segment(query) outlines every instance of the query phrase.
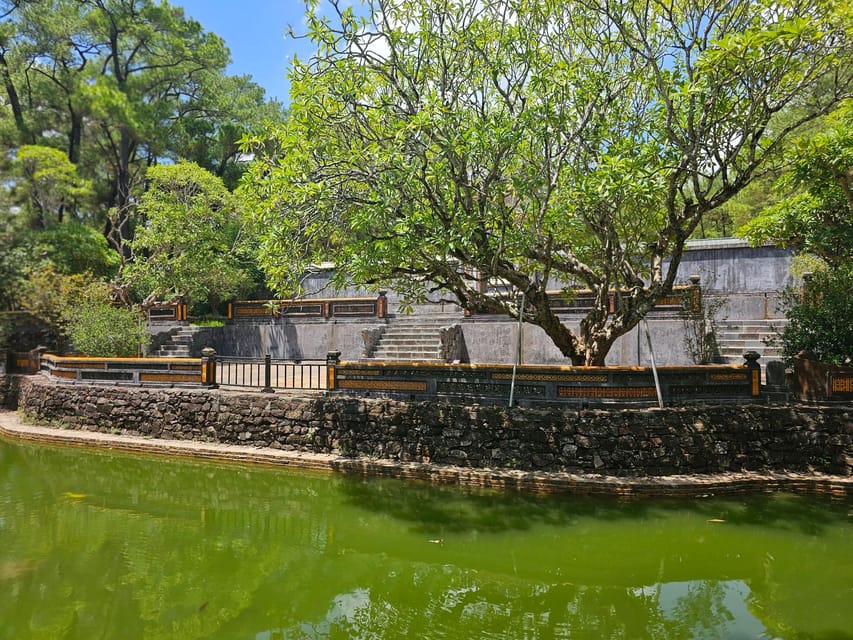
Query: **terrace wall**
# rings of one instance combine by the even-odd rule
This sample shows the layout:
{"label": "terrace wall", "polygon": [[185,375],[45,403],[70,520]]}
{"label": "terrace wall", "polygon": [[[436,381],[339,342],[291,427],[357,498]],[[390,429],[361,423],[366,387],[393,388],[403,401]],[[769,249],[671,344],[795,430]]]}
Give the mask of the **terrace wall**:
{"label": "terrace wall", "polygon": [[468,406],[441,402],[327,396],[320,393],[295,395],[60,384],[35,376],[21,378],[19,408],[28,418],[41,423],[60,423],[70,428],[163,438],[228,443],[312,453],[325,453],[399,461],[426,462],[474,468],[511,469],[632,476],[721,473],[739,471],[815,471],[844,476],[853,475],[853,421],[849,407],[725,405],[656,409],[585,410],[535,407]]}

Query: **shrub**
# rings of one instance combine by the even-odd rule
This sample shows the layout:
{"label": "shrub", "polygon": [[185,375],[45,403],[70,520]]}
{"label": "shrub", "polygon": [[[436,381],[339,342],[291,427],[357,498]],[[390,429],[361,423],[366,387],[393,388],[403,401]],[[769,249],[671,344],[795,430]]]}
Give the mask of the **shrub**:
{"label": "shrub", "polygon": [[811,352],[816,360],[827,363],[840,365],[853,363],[853,324],[850,320],[853,314],[853,264],[846,264],[834,270],[827,269],[815,273],[803,291],[789,289],[782,298],[789,323],[782,332],[781,341],[785,360],[789,362],[800,351]]}
{"label": "shrub", "polygon": [[702,292],[697,296],[694,287],[684,291],[679,316],[682,322],[684,332],[683,337],[684,348],[695,364],[702,365],[721,361],[718,344],[719,322],[719,315],[722,308],[725,304],[725,298],[712,299]]}
{"label": "shrub", "polygon": [[138,313],[125,308],[120,308],[101,304],[77,308],[74,320],[69,329],[69,334],[76,350],[83,355],[106,357],[128,357],[137,356],[150,339]]}

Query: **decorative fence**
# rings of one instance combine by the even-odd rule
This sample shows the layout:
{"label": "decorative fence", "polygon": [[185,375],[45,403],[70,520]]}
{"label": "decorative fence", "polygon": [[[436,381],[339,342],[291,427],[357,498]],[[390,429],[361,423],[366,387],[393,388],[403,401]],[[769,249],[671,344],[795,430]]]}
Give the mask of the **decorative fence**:
{"label": "decorative fence", "polygon": [[328,388],[326,361],[290,361],[273,359],[269,356],[259,359],[217,356],[211,352],[200,358],[112,358],[42,355],[39,363],[37,354],[34,365],[31,359],[21,359],[19,373],[34,373],[40,371],[51,378],[78,383],[107,384],[203,386],[213,388],[218,386],[252,388],[269,392],[279,389],[312,389],[319,390]]}
{"label": "decorative fence", "polygon": [[[595,297],[592,291],[585,289],[576,289],[569,295],[562,291],[551,291],[547,292],[550,307],[557,314],[581,313],[587,312],[595,306]],[[669,295],[660,297],[654,307],[655,311],[677,311],[689,303],[695,307],[699,305],[701,290],[697,279],[693,284],[673,287],[673,292]],[[622,292],[611,290],[608,294],[608,313],[616,313],[622,305]],[[478,314],[486,314],[490,312],[477,310],[473,312],[466,311],[466,316]]]}
{"label": "decorative fence", "polygon": [[341,298],[292,300],[244,301],[233,302],[228,304],[228,318],[234,320],[256,320],[264,317],[269,318],[292,317],[329,319],[334,318],[365,317],[386,318],[388,311],[387,299],[383,291],[377,298]]}
{"label": "decorative fence", "polygon": [[203,361],[196,358],[105,358],[70,356],[60,356],[46,354],[41,356],[40,370],[50,377],[63,380],[89,383],[164,384],[198,385],[209,384]]}
{"label": "decorative fence", "polygon": [[210,350],[201,358],[110,358],[64,357],[47,354],[41,357],[41,371],[52,378],[82,383],[240,387],[272,392],[278,389],[326,390],[333,392],[397,396],[413,399],[441,398],[491,404],[513,401],[524,405],[632,403],[654,404],[658,399],[658,387],[664,402],[677,405],[697,401],[740,401],[759,397],[761,392],[758,354],[748,352],[745,365],[721,365],[658,367],[656,381],[654,371],[647,367],[587,367],[479,364],[454,364],[383,361],[342,362],[338,351],[329,353],[326,362],[273,360],[268,354],[263,360],[218,356]]}
{"label": "decorative fence", "polygon": [[214,356],[210,358],[214,368],[211,378],[219,385],[249,388],[259,388],[267,393],[278,389],[313,389],[318,390],[327,388],[327,366],[325,361],[300,361],[273,359],[269,355],[261,359],[252,359],[222,356]]}
{"label": "decorative fence", "polygon": [[166,321],[171,322],[187,320],[187,305],[182,303],[162,303],[144,307],[148,322]]}
{"label": "decorative fence", "polygon": [[6,365],[9,372],[13,373],[32,374],[38,372],[39,368],[39,358],[41,351],[37,349],[27,352],[8,352]]}
{"label": "decorative fence", "polygon": [[853,401],[853,367],[828,364],[809,359],[808,354],[803,353],[793,357],[794,371],[799,394],[801,398],[813,401]]}
{"label": "decorative fence", "polygon": [[[329,354],[329,390],[386,395],[402,395],[414,399],[433,397],[461,398],[470,401],[497,403],[508,402],[510,397],[526,404],[548,404],[559,403],[592,404],[615,402],[655,403],[658,399],[654,371],[647,367],[576,367],[560,366],[461,364],[457,365],[409,362],[340,362],[337,352]],[[757,398],[760,394],[760,371],[757,354],[750,354],[745,365],[719,365],[662,367],[656,369],[663,402],[674,404],[696,401],[718,401]]]}

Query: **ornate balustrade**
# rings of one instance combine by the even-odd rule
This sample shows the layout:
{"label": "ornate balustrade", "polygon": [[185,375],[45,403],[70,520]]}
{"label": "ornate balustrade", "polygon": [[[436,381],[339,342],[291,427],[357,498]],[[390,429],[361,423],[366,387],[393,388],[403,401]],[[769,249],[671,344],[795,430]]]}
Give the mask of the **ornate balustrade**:
{"label": "ornate balustrade", "polygon": [[183,303],[160,303],[143,307],[146,317],[149,322],[165,321],[166,322],[179,322],[187,320],[187,305]]}
{"label": "ornate balustrade", "polygon": [[[421,399],[431,397],[459,398],[469,402],[499,403],[508,401],[512,392],[516,401],[531,405],[542,403],[602,404],[615,402],[644,403],[658,402],[653,370],[647,367],[585,367],[521,365],[514,369],[512,365],[482,364],[439,364],[416,362],[340,362],[336,353],[329,354],[329,389],[345,392],[397,395]],[[681,404],[696,401],[719,401],[751,399],[760,396],[760,369],[757,363],[757,354],[749,354],[748,363],[741,365],[672,366],[657,368],[663,401],[669,404]]]}
{"label": "ornate balustrade", "polygon": [[318,318],[325,319],[336,318],[365,317],[386,318],[388,313],[387,298],[383,292],[378,297],[330,298],[316,298],[296,300],[269,300],[239,301],[228,304],[228,318],[237,321],[245,320],[254,321],[264,318]]}
{"label": "ornate balustrade", "polygon": [[41,355],[40,370],[52,378],[70,382],[159,385],[203,385],[208,383],[205,376],[204,362],[197,358],[110,358],[67,356],[58,356],[51,354]]}
{"label": "ornate balustrade", "polygon": [[[578,288],[569,291],[551,291],[547,292],[550,308],[557,314],[586,313],[595,306],[595,297],[592,291]],[[698,305],[701,292],[698,281],[694,284],[673,287],[672,293],[658,298],[654,311],[676,311],[682,308],[688,299],[693,306]],[[623,292],[612,290],[608,292],[608,313],[615,313],[620,309]],[[472,313],[466,311],[466,315],[488,314],[488,311],[477,310]]]}

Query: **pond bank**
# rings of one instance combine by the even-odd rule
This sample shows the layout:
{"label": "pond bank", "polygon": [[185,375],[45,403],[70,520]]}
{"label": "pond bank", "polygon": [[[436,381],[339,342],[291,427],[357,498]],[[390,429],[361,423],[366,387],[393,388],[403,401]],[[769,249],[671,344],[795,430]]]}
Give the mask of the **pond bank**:
{"label": "pond bank", "polygon": [[189,455],[433,481],[543,491],[565,491],[627,494],[705,493],[726,491],[789,490],[848,494],[853,473],[853,424],[851,407],[733,405],[597,410],[501,407],[349,397],[318,393],[268,394],[233,391],[100,386],[53,383],[39,376],[19,377],[17,403],[26,422],[60,426],[37,437],[78,438],[117,436],[143,450],[158,448],[171,455]]}
{"label": "pond bank", "polygon": [[247,464],[257,464],[323,472],[333,472],[504,490],[513,490],[530,492],[628,497],[696,497],[781,491],[844,498],[853,497],[853,478],[814,473],[770,473],[748,472],[707,475],[702,474],[635,478],[551,472],[529,472],[514,470],[475,469],[446,465],[380,460],[355,459],[331,454],[317,454],[216,443],[170,440],[25,424],[18,413],[0,410],[0,435],[19,440],[150,454]]}

